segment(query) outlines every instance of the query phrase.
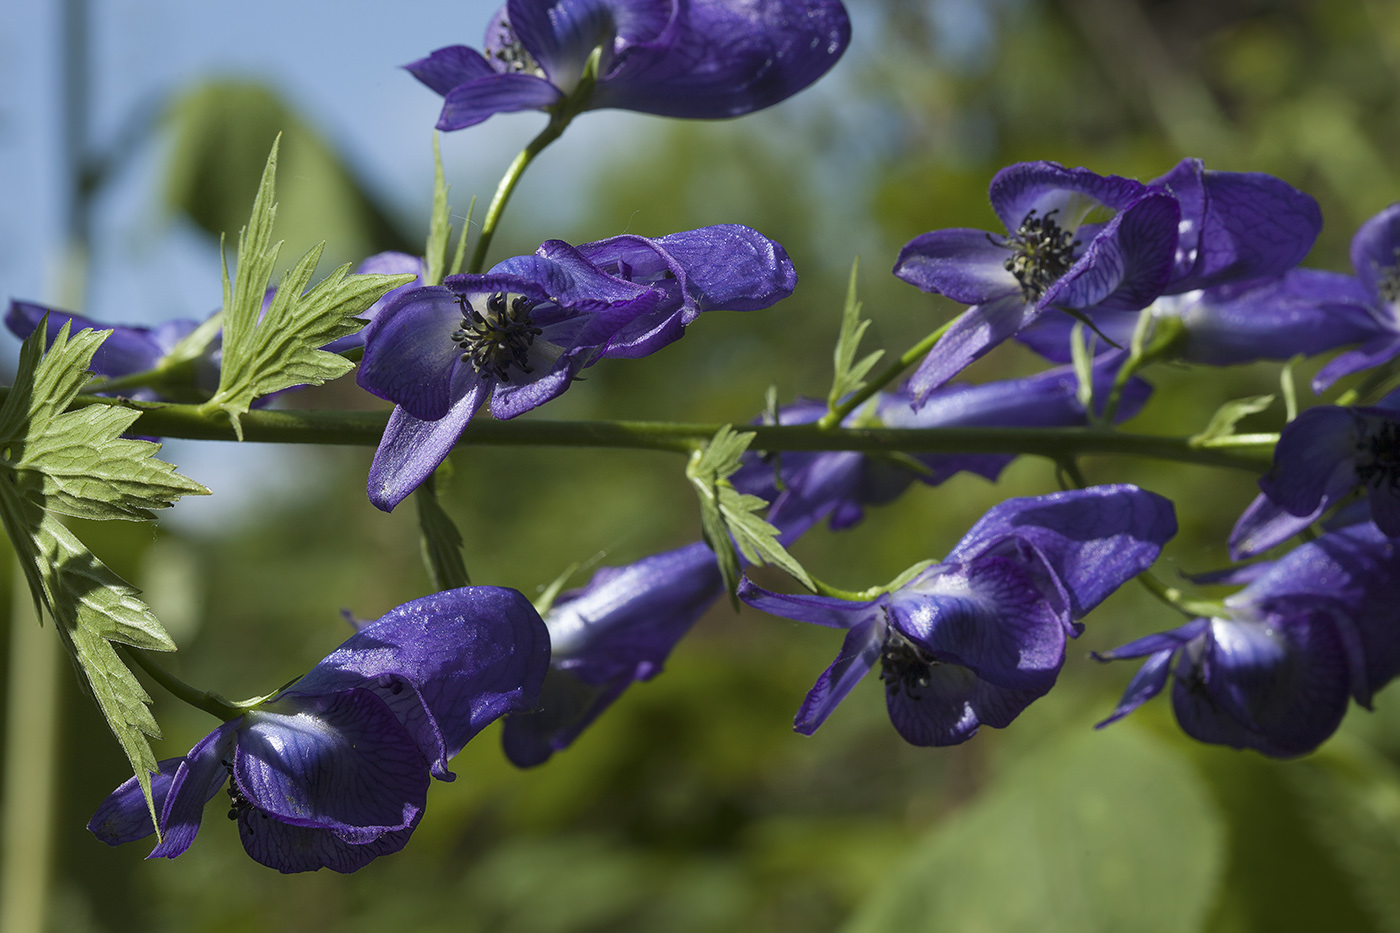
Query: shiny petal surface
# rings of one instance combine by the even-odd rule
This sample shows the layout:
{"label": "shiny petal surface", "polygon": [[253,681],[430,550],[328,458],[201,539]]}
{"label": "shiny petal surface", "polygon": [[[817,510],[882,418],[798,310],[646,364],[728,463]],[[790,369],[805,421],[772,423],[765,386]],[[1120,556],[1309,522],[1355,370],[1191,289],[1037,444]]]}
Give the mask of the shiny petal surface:
{"label": "shiny petal surface", "polygon": [[964,743],[978,732],[981,724],[1004,729],[1032,702],[1044,693],[1039,691],[1009,689],[990,684],[965,667],[948,663],[932,666],[928,685],[915,696],[900,690],[886,689],[887,706],[892,723],[903,738],[913,745],[940,747]]}
{"label": "shiny petal surface", "polygon": [[1211,287],[1228,282],[1280,275],[1300,263],[1313,246],[1323,221],[1316,200],[1276,177],[1262,173],[1206,171],[1199,160],[1186,159],[1167,175],[1151,183],[1168,188],[1182,205],[1180,231],[1172,280],[1166,291],[1176,293]]}
{"label": "shiny petal surface", "polygon": [[1350,252],[1353,269],[1377,307],[1388,307],[1391,322],[1400,311],[1400,304],[1395,297],[1387,299],[1381,286],[1388,276],[1393,277],[1400,273],[1400,202],[1387,207],[1361,225],[1352,240]]}
{"label": "shiny petal surface", "polygon": [[429,55],[404,66],[414,77],[440,95],[447,95],[453,88],[472,80],[492,75],[494,71],[479,52],[462,45],[456,45],[437,49]]}
{"label": "shiny petal surface", "polygon": [[1038,313],[1034,305],[1023,302],[1019,293],[969,308],[958,317],[930,351],[907,384],[915,406],[920,406],[933,390],[945,384],[965,368],[1034,320]]}
{"label": "shiny petal surface", "polygon": [[456,401],[452,396],[452,377],[459,364],[462,350],[450,337],[461,325],[463,313],[455,295],[447,288],[435,286],[409,290],[390,302],[364,330],[365,352],[356,375],[356,382],[369,392],[399,405],[416,418],[431,421],[444,417]]}
{"label": "shiny petal surface", "polygon": [[1015,232],[1033,210],[1042,218],[1055,210],[1061,226],[1077,227],[1096,207],[1105,207],[1113,211],[1123,210],[1148,193],[1148,187],[1137,181],[1113,175],[1101,176],[1083,168],[1068,168],[1055,162],[1040,161],[1015,164],[999,171],[990,184],[989,195],[994,209],[1008,231]]}
{"label": "shiny petal surface", "polygon": [[[101,803],[87,827],[99,840],[111,846],[138,840],[152,834],[154,830],[149,810],[137,778],[133,776],[121,785]],[[151,774],[151,788],[155,809],[158,814],[162,812],[175,774],[186,758],[181,757],[162,760],[158,764],[158,773]]]}
{"label": "shiny petal surface", "polygon": [[1134,311],[1144,307],[1160,295],[1168,282],[1174,256],[1180,205],[1167,194],[1148,194],[1118,213],[1093,237],[1068,271],[1051,285],[1040,298],[1039,307],[1080,308],[1097,307],[1111,311]]}
{"label": "shiny petal surface", "polygon": [[[802,90],[830,69],[841,56],[850,40],[850,22],[839,0],[745,0],[741,4],[719,0],[694,0],[678,6],[677,21],[653,41],[634,44],[621,50],[595,92],[593,106],[622,108],[664,116],[706,119],[734,117],[768,107]],[[637,0],[617,4],[628,7]]]}
{"label": "shiny petal surface", "polygon": [[879,661],[887,630],[886,623],[875,617],[868,617],[854,625],[847,633],[837,658],[820,677],[808,694],[795,718],[794,730],[805,735],[812,735],[856,685]]}
{"label": "shiny petal surface", "polygon": [[1363,423],[1354,410],[1333,406],[1320,406],[1303,412],[1282,431],[1274,453],[1274,461],[1269,473],[1259,480],[1260,490],[1273,501],[1297,517],[1312,515],[1325,500],[1330,504],[1356,484],[1355,450],[1364,430]]}
{"label": "shiny petal surface", "polygon": [[1046,692],[1053,684],[1064,661],[1066,634],[1059,618],[1025,570],[1012,559],[987,555],[963,565],[936,566],[889,596],[888,612],[891,625],[933,658],[969,668],[982,679],[1008,689]]}
{"label": "shiny petal surface", "polygon": [[[549,662],[549,638],[543,622],[528,601],[516,590],[479,586],[441,592],[405,603],[355,634],[292,688],[295,693],[315,695],[362,685],[373,690],[399,715],[437,774],[446,774],[446,762],[483,728],[504,713],[531,708]],[[417,686],[417,698],[393,688],[397,679]]]}
{"label": "shiny petal surface", "polygon": [[352,689],[324,695],[307,695],[294,690],[275,701],[244,716],[233,764],[238,789],[252,806],[283,823],[330,830],[350,843],[365,843],[389,831],[406,829],[424,809],[429,779],[427,764],[414,739],[382,699],[367,689]]}
{"label": "shiny petal surface", "polygon": [[233,757],[236,732],[242,721],[235,719],[221,726],[203,738],[191,750],[177,770],[171,782],[160,817],[163,838],[148,857],[174,858],[183,853],[192,843],[199,829],[205,804],[213,797],[229,778],[229,766]]}
{"label": "shiny petal surface", "polygon": [[357,844],[349,842],[327,829],[310,828],[286,823],[270,817],[252,808],[241,811],[238,820],[239,835],[246,853],[257,862],[285,873],[312,871],[325,867],[340,873],[349,873],[363,867],[376,858],[399,851],[406,845],[420,816],[407,828],[378,835],[366,842]]}
{"label": "shiny petal surface", "polygon": [[446,458],[471,419],[487,399],[485,388],[478,382],[475,387],[456,400],[445,416],[436,420],[420,420],[407,413],[402,407],[396,407],[391,415],[369,471],[367,492],[370,502],[382,511],[390,511],[419,486]]}
{"label": "shiny petal surface", "polygon": [[1177,529],[1172,502],[1131,485],[1111,485],[1004,501],[987,512],[950,553],[946,562],[967,562],[984,553],[1011,545],[1028,547],[1043,565],[1054,583],[1063,590],[1073,620],[1083,616],[1127,580],[1151,566],[1164,543],[1175,535]]}
{"label": "shiny petal surface", "polygon": [[491,74],[459,84],[446,93],[441,113],[435,128],[441,131],[452,131],[477,125],[497,113],[516,112],[546,108],[557,103],[564,97],[560,89],[543,78],[526,74]]}
{"label": "shiny petal surface", "polygon": [[910,241],[902,248],[893,270],[894,276],[924,291],[944,295],[966,304],[980,304],[1021,293],[1021,285],[1004,264],[1012,254],[1009,248],[996,242],[986,231],[963,228],[948,228],[923,234]]}

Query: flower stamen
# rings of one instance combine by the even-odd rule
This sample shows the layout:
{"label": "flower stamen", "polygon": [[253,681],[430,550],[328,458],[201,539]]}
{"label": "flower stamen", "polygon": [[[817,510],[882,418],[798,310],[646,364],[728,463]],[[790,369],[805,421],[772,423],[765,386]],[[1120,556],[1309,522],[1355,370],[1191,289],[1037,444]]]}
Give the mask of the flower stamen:
{"label": "flower stamen", "polygon": [[1355,467],[1357,478],[1362,485],[1378,488],[1387,486],[1393,489],[1400,487],[1400,423],[1386,420],[1362,432],[1358,440]]}
{"label": "flower stamen", "polygon": [[510,382],[509,369],[513,366],[528,374],[534,371],[528,360],[528,352],[536,336],[542,335],[542,329],[534,325],[529,316],[535,302],[523,295],[496,291],[485,298],[484,312],[476,310],[464,295],[455,296],[463,314],[462,327],[451,334],[451,340],[463,350],[461,361],[471,363],[475,372],[492,374],[504,382]]}
{"label": "flower stamen", "polygon": [[528,50],[520,43],[508,19],[503,17],[499,25],[504,38],[499,48],[486,47],[484,55],[498,71],[506,73],[524,73],[545,77],[544,72]]}
{"label": "flower stamen", "polygon": [[902,692],[912,700],[919,700],[921,690],[929,686],[932,667],[939,662],[926,654],[916,645],[897,630],[891,627],[881,650],[881,679],[885,683],[887,692],[892,694]]}
{"label": "flower stamen", "polygon": [[1033,208],[1025,217],[1016,232],[1007,237],[992,238],[993,243],[1011,250],[1012,255],[1003,262],[1004,268],[1015,276],[1021,287],[1024,301],[1031,303],[1038,301],[1051,284],[1067,271],[1074,262],[1074,251],[1080,244],[1070,231],[1062,229],[1053,218],[1059,209],[1052,210],[1039,218]]}

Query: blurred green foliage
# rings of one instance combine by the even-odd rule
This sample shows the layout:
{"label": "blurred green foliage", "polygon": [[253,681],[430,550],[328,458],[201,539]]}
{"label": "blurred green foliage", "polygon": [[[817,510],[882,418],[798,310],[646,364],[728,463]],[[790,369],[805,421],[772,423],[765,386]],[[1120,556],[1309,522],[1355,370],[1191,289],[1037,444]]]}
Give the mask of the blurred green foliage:
{"label": "blurred green foliage", "polygon": [[[571,749],[527,773],[507,765],[490,730],[456,758],[457,782],[433,785],[427,817],[406,850],[352,875],[278,876],[247,860],[216,804],[191,852],[171,863],[144,864],[142,844],[107,851],[80,827],[102,796],[124,778],[125,763],[87,699],[68,698],[55,930],[170,931],[676,931],[1335,930],[1400,930],[1400,699],[1382,693],[1376,714],[1354,710],[1340,736],[1307,760],[1281,763],[1185,740],[1161,699],[1103,733],[1092,732],[1130,676],[1131,665],[1097,665],[1085,655],[1179,621],[1140,591],[1126,587],[1092,615],[1056,690],[1004,731],[989,730],[957,749],[911,749],[890,728],[876,684],[861,685],[814,738],[793,735],[789,719],[839,644],[835,633],[720,605],[676,651],[661,679],[634,688]],[[883,274],[905,240],[934,227],[993,224],[985,186],[1004,163],[1038,157],[1151,179],[1188,154],[1215,168],[1273,172],[1317,196],[1327,224],[1310,263],[1343,271],[1351,231],[1400,192],[1400,4],[1392,0],[1007,0],[976,4],[939,0],[852,1],[864,30],[837,87],[731,124],[649,121],[645,137],[618,145],[579,230],[544,229],[535,217],[511,216],[524,240],[658,234],[714,222],[746,222],[786,245],[802,277],[795,296],[770,312],[706,314],[684,340],[649,359],[600,365],[542,416],[748,420],[773,381],[784,399],[825,393],[851,257],[863,253],[862,300],[874,322],[864,347],[900,352],[956,310]],[[176,662],[187,679],[235,697],[262,693],[304,671],[348,634],[338,609],[369,618],[428,590],[411,507],[385,517],[364,501],[368,450],[324,450],[298,460],[307,480],[299,498],[203,536],[84,525],[79,534],[114,568],[194,612]],[[700,536],[681,458],[630,451],[464,449],[441,499],[461,528],[472,580],[536,591],[571,563],[620,564]],[[1055,489],[1050,465],[1022,459],[995,486],[964,476],[936,489],[918,488],[847,533],[812,532],[793,551],[819,577],[853,589],[888,579],[918,558],[939,557],[996,500]],[[222,177],[242,144],[210,132],[207,114],[249,108],[226,128],[284,129],[289,176],[342,185],[330,149],[311,147],[308,168],[292,170],[295,118],[252,89],[209,88],[186,99],[172,197],[212,229],[244,215],[251,192],[219,194],[184,179]],[[1131,480],[1176,500],[1182,529],[1159,570],[1163,576],[1224,565],[1224,535],[1255,489],[1252,476],[1163,464],[1091,458],[1082,465],[1091,482]],[[1223,401],[1276,391],[1278,366],[1258,365],[1200,375],[1183,366],[1149,373],[1158,392],[1134,429],[1179,434],[1198,432]],[[351,227],[377,249],[375,213],[342,190],[331,200],[360,219],[309,215],[308,239]],[[158,697],[166,754],[180,754],[212,723]],[[967,374],[976,381],[1035,371],[1040,362],[1018,347],[1003,347]],[[142,555],[177,543],[191,566],[183,578],[142,571]],[[294,405],[364,404],[352,385],[301,394]],[[1278,406],[1244,421],[1245,431],[1280,425]],[[985,30],[943,28],[958,11]],[[297,214],[289,188],[279,224]]]}

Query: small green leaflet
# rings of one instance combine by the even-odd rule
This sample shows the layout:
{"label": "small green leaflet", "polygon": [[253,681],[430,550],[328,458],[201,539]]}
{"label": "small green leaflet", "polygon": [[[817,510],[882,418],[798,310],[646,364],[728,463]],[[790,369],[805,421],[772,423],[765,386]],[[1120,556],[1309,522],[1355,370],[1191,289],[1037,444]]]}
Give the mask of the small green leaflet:
{"label": "small green leaflet", "polygon": [[151,700],[114,650],[114,642],[148,650],[171,651],[176,647],[134,589],[95,557],[51,512],[96,519],[141,519],[183,495],[208,492],[153,456],[160,445],[121,437],[139,414],[114,406],[96,405],[70,412],[65,411],[87,379],[92,355],[110,332],[82,331],[71,337],[66,323],[45,355],[46,322],[24,342],[15,383],[0,409],[0,469],[12,482],[0,482],[0,517],[12,542],[38,609],[53,617],[62,641],[76,660],[116,738],[128,756],[154,816],[149,777],[158,765],[146,738],[161,735],[147,705]]}
{"label": "small green leaflet", "polygon": [[1208,446],[1213,442],[1232,436],[1239,421],[1247,416],[1265,411],[1273,404],[1275,396],[1267,395],[1233,400],[1225,403],[1215,412],[1204,430],[1190,438],[1190,443],[1194,446]]}
{"label": "small green leaflet", "polygon": [[423,285],[440,285],[444,276],[460,273],[465,257],[467,235],[475,205],[475,197],[470,201],[467,217],[458,238],[455,253],[449,265],[447,252],[452,230],[448,197],[450,188],[445,181],[438,139],[435,133],[433,143],[435,168],[434,197],[428,237],[426,243]]}
{"label": "small green leaflet", "polygon": [[418,514],[422,555],[432,583],[438,592],[468,586],[470,582],[462,555],[463,539],[454,522],[438,502],[436,486],[436,474],[432,474],[414,491]]}
{"label": "small green leaflet", "polygon": [[306,292],[323,246],[313,248],[282,276],[269,309],[262,315],[264,298],[281,244],[271,241],[275,212],[274,193],[278,145],[275,141],[266,165],[248,224],[240,231],[236,280],[231,282],[225,264],[222,359],[219,389],[201,408],[202,412],[224,411],[241,439],[241,418],[256,398],[298,385],[317,385],[346,374],[355,365],[342,356],[319,349],[334,340],[355,333],[362,325],[353,319],[386,292],[413,279],[412,275],[350,275],[347,263]]}
{"label": "small green leaflet", "polygon": [[738,607],[736,592],[741,569],[736,547],[751,564],[774,564],[788,572],[810,590],[816,590],[808,574],[778,541],[779,531],[758,514],[769,505],[761,497],[739,493],[727,479],[741,466],[741,458],[755,436],[752,432],[737,434],[730,425],[724,425],[705,448],[692,454],[685,473],[699,496],[703,536],[716,555],[731,601]]}
{"label": "small green leaflet", "polygon": [[865,377],[873,366],[882,358],[884,350],[874,351],[857,362],[855,356],[870,321],[860,319],[861,304],[857,299],[858,257],[852,265],[844,308],[840,333],[834,353],[834,379],[828,398],[828,404],[833,409],[847,396],[862,389],[865,385]]}

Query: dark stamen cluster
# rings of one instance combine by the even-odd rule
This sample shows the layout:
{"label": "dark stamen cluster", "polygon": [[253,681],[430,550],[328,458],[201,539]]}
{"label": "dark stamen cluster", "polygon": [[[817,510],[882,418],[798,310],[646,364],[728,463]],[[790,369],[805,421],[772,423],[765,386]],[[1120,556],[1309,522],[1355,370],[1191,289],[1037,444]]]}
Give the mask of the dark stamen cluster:
{"label": "dark stamen cluster", "polygon": [[1015,233],[996,242],[1012,251],[1012,255],[1004,261],[1004,268],[1014,275],[1021,286],[1024,300],[1029,303],[1037,301],[1049,286],[1069,269],[1074,259],[1074,250],[1079,244],[1070,231],[1063,230],[1053,217],[1059,210],[1052,210],[1040,218],[1034,209],[1028,213]]}
{"label": "dark stamen cluster", "polygon": [[229,820],[237,820],[244,812],[254,807],[241,792],[233,775],[232,763],[225,758],[220,762],[229,773],[229,781],[226,789],[230,799],[230,808],[227,815]]}
{"label": "dark stamen cluster", "polygon": [[1355,467],[1358,480],[1364,485],[1374,487],[1388,486],[1394,488],[1400,486],[1400,423],[1386,420],[1363,432],[1358,440]]}
{"label": "dark stamen cluster", "polygon": [[881,677],[889,693],[903,692],[913,700],[918,700],[921,690],[929,686],[932,666],[940,662],[929,657],[907,638],[891,627],[881,650]]}
{"label": "dark stamen cluster", "polygon": [[498,63],[502,71],[509,73],[527,73],[543,76],[543,71],[533,57],[518,40],[509,21],[503,19],[501,23],[502,32],[508,37],[507,41],[503,41],[500,48],[486,48],[485,57]]}
{"label": "dark stamen cluster", "polygon": [[465,296],[455,296],[463,315],[462,327],[451,334],[451,340],[463,350],[462,361],[471,363],[475,372],[491,374],[505,382],[509,382],[509,368],[514,366],[526,373],[534,371],[528,362],[528,350],[542,330],[534,325],[529,317],[534,303],[524,295],[496,292],[486,297],[484,313],[475,309]]}
{"label": "dark stamen cluster", "polygon": [[1400,248],[1396,248],[1394,256],[1396,260],[1394,264],[1380,269],[1377,281],[1377,290],[1383,301],[1393,304],[1400,301]]}

